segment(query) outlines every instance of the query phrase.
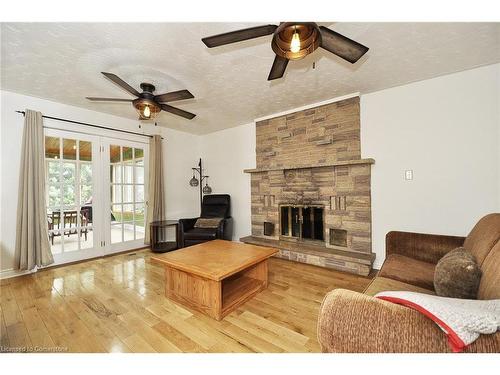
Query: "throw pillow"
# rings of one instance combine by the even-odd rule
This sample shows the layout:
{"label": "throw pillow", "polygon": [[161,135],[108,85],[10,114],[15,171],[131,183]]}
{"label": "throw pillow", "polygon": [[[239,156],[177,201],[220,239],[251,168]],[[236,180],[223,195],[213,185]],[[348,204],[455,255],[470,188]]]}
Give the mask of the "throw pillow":
{"label": "throw pillow", "polygon": [[218,224],[224,219],[220,218],[198,218],[194,226],[196,228],[216,228],[220,225]]}
{"label": "throw pillow", "polygon": [[476,299],[481,277],[481,271],[473,255],[464,248],[457,248],[448,253],[440,259],[436,266],[434,276],[434,285],[435,291],[438,296],[454,298],[471,299]]}

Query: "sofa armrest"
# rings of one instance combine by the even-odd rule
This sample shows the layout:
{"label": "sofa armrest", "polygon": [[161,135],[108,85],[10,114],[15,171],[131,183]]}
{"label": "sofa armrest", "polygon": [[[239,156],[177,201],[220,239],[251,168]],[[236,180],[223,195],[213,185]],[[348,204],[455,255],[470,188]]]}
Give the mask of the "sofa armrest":
{"label": "sofa armrest", "polygon": [[[420,353],[451,352],[447,336],[434,322],[422,314],[409,308],[359,293],[343,289],[336,289],[326,295],[320,307],[317,331],[319,343],[323,352],[335,352],[368,353],[374,352],[387,353]],[[473,343],[464,350],[466,352],[487,353],[498,353],[500,349],[500,332],[489,335],[482,335]]]}
{"label": "sofa armrest", "polygon": [[419,260],[435,264],[448,252],[463,245],[466,237],[429,234],[406,232],[396,231],[392,231],[386,234],[386,255],[397,254],[404,255]]}
{"label": "sofa armrest", "polygon": [[318,323],[318,340],[323,352],[338,352],[361,353],[381,352],[385,353],[424,352],[450,352],[447,338],[434,322],[414,310],[369,296],[359,293],[342,289],[337,289],[330,292],[325,296],[320,309]]}

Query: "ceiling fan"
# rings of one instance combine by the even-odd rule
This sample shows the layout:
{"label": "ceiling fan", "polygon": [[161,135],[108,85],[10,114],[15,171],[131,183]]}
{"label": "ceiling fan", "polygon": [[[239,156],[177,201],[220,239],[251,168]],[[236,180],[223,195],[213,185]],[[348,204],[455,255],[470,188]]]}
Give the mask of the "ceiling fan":
{"label": "ceiling fan", "polygon": [[203,38],[202,41],[207,47],[211,48],[246,40],[268,35],[273,34],[271,46],[276,56],[267,80],[273,80],[282,77],[286,69],[289,60],[300,60],[320,47],[354,64],[357,61],[367,52],[369,48],[334,31],[323,26],[319,26],[313,22],[282,22],[279,26],[273,25],[266,25],[248,28]]}
{"label": "ceiling fan", "polygon": [[197,115],[166,104],[168,102],[193,98],[195,97],[187,90],[180,90],[154,96],[155,86],[149,83],[141,83],[140,86],[143,91],[140,93],[116,75],[111,73],[100,72],[106,77],[119,86],[128,92],[137,97],[137,99],[104,98],[94,97],[85,97],[91,101],[126,102],[131,102],[139,114],[139,120],[153,120],[162,110],[188,119],[192,119]]}

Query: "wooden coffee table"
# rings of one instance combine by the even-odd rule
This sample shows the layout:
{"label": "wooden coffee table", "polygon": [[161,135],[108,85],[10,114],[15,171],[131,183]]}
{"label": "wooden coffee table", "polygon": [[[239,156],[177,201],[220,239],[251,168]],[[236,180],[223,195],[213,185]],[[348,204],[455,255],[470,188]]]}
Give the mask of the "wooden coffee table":
{"label": "wooden coffee table", "polygon": [[166,297],[210,316],[219,320],[268,286],[268,258],[277,253],[276,249],[221,240],[215,240],[160,255],[152,256],[152,260],[161,263],[165,269],[165,289]]}

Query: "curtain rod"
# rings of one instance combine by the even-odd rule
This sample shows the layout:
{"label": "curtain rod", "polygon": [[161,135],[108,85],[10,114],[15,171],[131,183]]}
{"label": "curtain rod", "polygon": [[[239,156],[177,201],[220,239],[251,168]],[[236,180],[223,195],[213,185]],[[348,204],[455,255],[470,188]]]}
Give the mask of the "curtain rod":
{"label": "curtain rod", "polygon": [[[59,121],[66,122],[83,125],[97,128],[102,129],[121,132],[124,133],[148,137],[152,139],[153,135],[144,134],[125,130],[121,130],[103,126],[82,122],[60,118],[49,116],[42,115],[43,118],[45,118]],[[25,117],[25,111],[16,111],[16,112],[21,114]],[[162,136],[161,139],[165,139]]]}

